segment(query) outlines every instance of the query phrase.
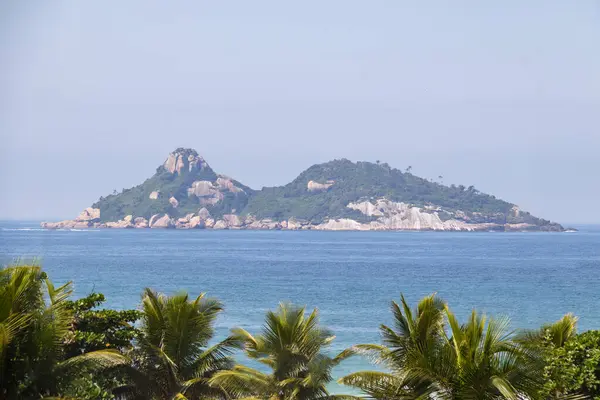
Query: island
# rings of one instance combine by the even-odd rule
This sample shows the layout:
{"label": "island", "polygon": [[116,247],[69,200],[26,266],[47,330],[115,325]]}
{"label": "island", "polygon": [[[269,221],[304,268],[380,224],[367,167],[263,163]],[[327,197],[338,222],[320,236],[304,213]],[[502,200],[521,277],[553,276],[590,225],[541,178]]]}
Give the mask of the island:
{"label": "island", "polygon": [[137,186],[104,196],[80,213],[75,219],[56,222],[42,222],[41,227],[49,229],[118,228],[232,229],[325,230],[361,230],[504,231],[565,231],[560,224],[534,216],[515,205],[479,191],[472,186],[447,185],[413,175],[410,167],[403,171],[379,162],[354,162],[344,159],[313,165],[285,186],[269,187],[255,190],[230,177],[216,173],[194,149],[178,148],[158,167],[154,175]]}

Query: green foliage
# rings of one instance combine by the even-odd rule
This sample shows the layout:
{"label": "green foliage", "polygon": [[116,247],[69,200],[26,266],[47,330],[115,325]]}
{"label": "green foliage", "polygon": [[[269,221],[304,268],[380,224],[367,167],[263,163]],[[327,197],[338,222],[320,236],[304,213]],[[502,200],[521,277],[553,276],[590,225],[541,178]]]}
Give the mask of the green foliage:
{"label": "green foliage", "polygon": [[[174,217],[190,212],[197,212],[201,206],[197,198],[188,196],[187,190],[195,180],[209,180],[213,181],[217,179],[216,174],[208,166],[197,171],[190,172],[184,169],[181,174],[171,174],[162,167],[159,167],[155,175],[143,183],[124,192],[107,196],[91,206],[101,210],[101,217],[103,221],[114,221],[122,218],[127,215],[141,216],[148,219],[155,214],[168,213]],[[175,210],[168,201],[172,195],[179,200],[179,207]],[[155,200],[148,198],[153,191],[160,191],[160,197]]]}
{"label": "green foliage", "polygon": [[565,315],[559,320],[553,323],[544,325],[537,330],[526,330],[519,333],[516,338],[518,342],[528,347],[535,348],[544,348],[550,345],[557,348],[561,347],[576,334],[576,329],[578,318],[570,313]]}
{"label": "green foliage", "polygon": [[112,348],[123,352],[130,349],[133,341],[138,335],[139,331],[135,328],[134,323],[142,316],[138,310],[124,310],[120,311],[108,309],[97,310],[95,309],[105,301],[104,295],[97,293],[93,293],[86,297],[75,301],[68,301],[67,306],[73,313],[73,319],[71,331],[72,336],[66,341],[67,355],[72,356],[91,351]]}
{"label": "green foliage", "polygon": [[64,394],[63,388],[68,387],[81,376],[81,372],[98,372],[127,363],[126,358],[112,350],[101,350],[68,357],[64,345],[71,332],[73,317],[68,301],[71,291],[71,282],[56,288],[38,265],[20,265],[0,270],[0,398],[37,398]]}
{"label": "green foliage", "polygon": [[[138,335],[138,331],[133,324],[142,316],[138,310],[125,310],[97,309],[105,300],[104,294],[92,293],[86,297],[73,301],[67,301],[65,306],[72,312],[72,320],[70,332],[64,340],[64,352],[66,358],[75,357],[85,353],[109,349],[113,349],[122,353],[129,352],[133,346],[133,342]],[[86,399],[113,399],[113,390],[127,384],[129,380],[127,374],[118,368],[99,372],[88,368],[83,368],[75,379],[70,379],[59,387],[59,391],[69,398]]]}
{"label": "green foliage", "polygon": [[515,342],[508,329],[508,321],[503,319],[490,319],[473,311],[467,323],[461,324],[443,301],[433,295],[423,299],[413,311],[403,297],[400,306],[393,301],[392,308],[395,324],[393,328],[382,325],[383,345],[371,344],[356,346],[355,352],[369,355],[389,368],[390,372],[366,371],[354,373],[342,378],[341,383],[359,388],[375,399],[411,399],[424,398],[447,399],[516,399],[538,395],[540,367],[536,359]]}
{"label": "green foliage", "polygon": [[163,399],[185,398],[190,399],[226,399],[226,394],[222,389],[209,384],[209,379],[222,370],[230,369],[234,364],[230,356],[233,350],[239,346],[239,341],[230,337],[211,346],[207,345],[214,335],[214,323],[217,316],[222,310],[221,302],[205,297],[204,293],[192,300],[185,292],[169,297],[146,288],[142,302],[143,307],[140,332],[133,355],[137,376],[136,382],[131,391],[142,398]]}
{"label": "green foliage", "polygon": [[[97,292],[76,301],[70,301],[71,283],[56,288],[38,265],[21,265],[0,269],[0,399],[42,398],[55,397],[91,400],[120,398],[127,399],[223,399],[243,398],[288,400],[349,399],[354,396],[331,395],[326,388],[332,380],[332,369],[347,358],[356,355],[365,355],[386,369],[354,372],[340,379],[340,383],[359,389],[371,398],[391,400],[420,399],[600,399],[600,330],[576,334],[577,317],[570,314],[537,330],[511,333],[506,319],[493,319],[473,311],[465,322],[460,323],[446,303],[434,295],[423,298],[414,309],[403,299],[392,303],[394,326],[381,325],[382,344],[359,344],[332,357],[328,351],[334,337],[330,331],[320,326],[317,310],[307,315],[304,308],[283,304],[276,311],[267,313],[263,330],[256,336],[239,328],[221,342],[212,343],[215,320],[223,309],[221,302],[203,295],[191,299],[185,292],[170,297],[147,289],[143,293],[141,311],[98,309],[105,297]],[[235,364],[232,356],[236,349],[243,349],[249,358],[268,368],[268,372]]]}
{"label": "green foliage", "polygon": [[[513,204],[479,192],[472,186],[467,189],[463,186],[446,186],[415,176],[408,171],[404,173],[385,164],[362,162],[353,163],[345,158],[310,167],[289,184],[281,187],[266,188],[254,194],[250,199],[244,213],[255,215],[260,218],[285,219],[295,217],[319,223],[328,218],[351,218],[362,220],[366,218],[357,211],[346,208],[347,204],[362,199],[375,199],[384,197],[390,200],[422,206],[429,204],[440,206],[447,210],[463,210],[473,222],[488,222],[505,223]],[[307,183],[311,180],[322,183],[332,180],[336,182],[327,190],[319,192],[307,192]],[[524,222],[539,223],[541,221],[525,213],[519,218],[513,218],[515,222]]]}
{"label": "green foliage", "polygon": [[328,399],[338,397],[348,398],[352,396],[333,396],[328,393],[326,386],[332,379],[331,369],[352,353],[346,350],[332,359],[323,352],[330,344],[334,337],[328,330],[320,327],[316,309],[306,318],[304,308],[281,304],[277,312],[268,311],[263,332],[256,337],[241,328],[233,329],[234,336],[245,345],[246,354],[251,358],[271,368],[271,373],[267,374],[244,366],[237,366],[232,370],[219,372],[211,380],[211,384],[224,388],[229,395],[234,398],[287,399],[301,400]]}
{"label": "green foliage", "polygon": [[[175,218],[183,216],[189,213],[196,213],[203,206],[196,196],[189,196],[187,191],[195,181],[206,181],[215,182],[219,176],[206,164],[201,168],[190,171],[187,167],[182,169],[180,173],[171,173],[162,166],[158,167],[155,174],[143,183],[130,189],[124,189],[121,193],[117,193],[100,198],[92,207],[100,209],[102,221],[115,221],[121,219],[127,215],[149,219],[152,215],[166,213]],[[207,206],[212,215],[218,217],[231,212],[232,209],[242,210],[248,201],[248,195],[252,190],[236,181],[232,181],[235,185],[242,188],[245,192],[236,193],[224,192],[225,199],[215,205]],[[192,149],[180,149],[174,150],[185,156],[198,154]],[[179,203],[178,208],[173,208],[169,202],[169,197],[175,197]],[[160,191],[160,196],[154,200],[149,198],[150,194],[155,191]]]}
{"label": "green foliage", "polygon": [[106,378],[104,375],[100,375],[96,373],[89,372],[87,373],[80,373],[78,377],[69,380],[67,384],[63,385],[60,389],[60,392],[63,398],[67,399],[88,400],[107,400],[115,398],[110,388],[119,384]]}
{"label": "green foliage", "polygon": [[588,331],[570,338],[561,346],[556,346],[549,333],[545,339],[546,351],[545,355],[544,380],[544,384],[541,393],[544,398],[558,399],[576,395],[582,395],[596,400],[600,399],[600,331]]}

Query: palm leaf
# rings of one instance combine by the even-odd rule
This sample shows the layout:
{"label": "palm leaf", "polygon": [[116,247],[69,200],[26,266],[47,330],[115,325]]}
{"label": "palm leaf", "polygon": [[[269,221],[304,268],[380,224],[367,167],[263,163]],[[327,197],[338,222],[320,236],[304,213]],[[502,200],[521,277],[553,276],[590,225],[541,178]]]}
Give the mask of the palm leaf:
{"label": "palm leaf", "polygon": [[67,370],[84,369],[91,371],[100,371],[105,369],[128,365],[132,362],[130,359],[122,354],[118,351],[113,349],[105,349],[81,354],[81,355],[70,358],[57,364],[56,368],[58,373],[62,373]]}

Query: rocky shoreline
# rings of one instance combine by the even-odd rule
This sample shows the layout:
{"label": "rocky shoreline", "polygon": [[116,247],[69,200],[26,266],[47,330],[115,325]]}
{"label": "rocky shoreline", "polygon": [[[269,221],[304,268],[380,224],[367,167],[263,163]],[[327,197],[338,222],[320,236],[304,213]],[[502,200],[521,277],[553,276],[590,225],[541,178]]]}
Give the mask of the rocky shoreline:
{"label": "rocky shoreline", "polygon": [[[179,218],[172,217],[167,214],[155,214],[149,219],[129,215],[117,221],[102,222],[100,216],[100,209],[88,207],[75,219],[56,222],[42,222],[40,227],[48,229],[211,229],[220,230],[224,229],[243,230],[313,230],[336,231],[400,231],[404,230],[417,231],[565,231],[560,225],[539,226],[525,223],[507,223],[483,222],[475,223],[455,218],[442,221],[437,211],[427,210],[402,203],[396,203],[383,199],[374,202],[350,203],[348,207],[354,209],[371,218],[370,222],[361,222],[348,218],[330,219],[317,224],[293,218],[280,221],[269,219],[258,219],[252,216],[241,216],[234,214],[226,214],[218,218],[212,217],[206,208],[202,208],[196,213],[191,213]],[[462,214],[459,218],[465,218]]]}

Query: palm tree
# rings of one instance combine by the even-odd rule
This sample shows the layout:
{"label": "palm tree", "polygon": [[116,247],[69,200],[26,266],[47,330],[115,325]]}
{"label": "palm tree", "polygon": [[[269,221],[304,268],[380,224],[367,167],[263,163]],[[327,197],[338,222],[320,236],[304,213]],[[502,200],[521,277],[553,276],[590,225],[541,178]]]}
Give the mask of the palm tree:
{"label": "palm tree", "polygon": [[64,345],[68,338],[72,320],[72,316],[66,304],[72,291],[70,282],[56,289],[38,265],[4,267],[0,272],[0,399],[8,398],[31,398],[58,395],[61,387],[68,386],[70,382],[77,378],[80,371],[98,371],[126,364],[129,360],[114,350],[100,350],[65,359]]}
{"label": "palm tree", "polygon": [[525,397],[534,398],[539,388],[540,366],[537,362],[537,358],[533,357],[515,342],[513,334],[508,330],[509,322],[508,318],[492,319],[473,311],[466,324],[460,325],[454,314],[446,306],[445,313],[449,323],[451,336],[446,336],[443,346],[450,349],[447,354],[448,368],[440,375],[448,379],[449,384],[443,389],[449,394],[448,398],[483,399],[517,399]]}
{"label": "palm tree", "polygon": [[355,353],[368,356],[375,362],[384,366],[390,372],[378,371],[360,371],[341,378],[339,382],[359,389],[376,399],[387,399],[394,400],[415,399],[427,395],[433,391],[434,380],[424,376],[418,376],[409,368],[414,366],[416,371],[420,365],[429,363],[433,359],[443,335],[443,314],[445,303],[434,294],[421,299],[415,310],[411,310],[405,298],[401,295],[401,305],[392,300],[392,311],[394,318],[394,328],[382,324],[380,328],[383,341],[383,345],[373,344],[356,345],[353,349]]}
{"label": "palm tree", "polygon": [[150,289],[145,289],[142,302],[142,317],[138,347],[133,353],[135,369],[130,371],[137,383],[136,387],[122,388],[123,398],[127,394],[144,398],[159,399],[223,399],[227,396],[221,388],[210,386],[209,379],[217,372],[232,368],[234,364],[230,356],[234,349],[240,347],[239,340],[229,337],[222,341],[211,346],[207,345],[214,335],[214,321],[223,308],[220,302],[214,299],[206,298],[204,293],[191,300],[186,292],[170,296],[159,294]]}
{"label": "palm tree", "polygon": [[535,356],[539,358],[539,363],[544,366],[543,373],[544,380],[553,383],[550,385],[545,385],[540,392],[542,397],[550,399],[585,399],[590,397],[577,393],[570,393],[570,389],[564,385],[563,376],[564,371],[553,366],[553,362],[557,356],[565,346],[567,342],[575,337],[577,332],[576,327],[578,318],[570,313],[565,315],[559,320],[553,323],[544,325],[539,330],[526,330],[517,335],[516,340],[525,348],[529,350]]}
{"label": "palm tree", "polygon": [[539,330],[529,331],[524,331],[517,335],[517,340],[521,343],[528,346],[543,346],[550,344],[555,348],[563,347],[567,341],[576,335],[578,318],[571,313],[568,313],[559,320],[553,323],[542,326]]}
{"label": "palm tree", "polygon": [[374,356],[376,361],[387,367],[390,372],[366,371],[354,373],[342,378],[340,382],[360,389],[375,399],[517,399],[523,396],[536,397],[538,386],[539,366],[532,357],[517,344],[508,330],[508,320],[488,318],[474,311],[467,322],[461,325],[446,304],[433,294],[420,301],[416,310],[412,311],[402,296],[402,308],[394,302],[392,306],[395,323],[395,329],[382,325],[381,329],[384,345],[360,345],[355,347],[355,352]]}
{"label": "palm tree", "polygon": [[354,398],[353,396],[331,395],[325,386],[332,380],[331,369],[350,355],[351,351],[344,351],[334,357],[330,357],[323,353],[335,337],[329,331],[319,326],[318,313],[316,309],[306,318],[304,308],[282,303],[276,312],[269,311],[266,316],[266,322],[261,335],[255,336],[240,328],[233,330],[235,336],[244,342],[247,356],[270,368],[270,373],[263,372],[244,366],[236,366],[230,371],[220,371],[211,380],[211,384],[221,386],[232,397],[237,397],[278,400],[314,400],[319,399]]}

